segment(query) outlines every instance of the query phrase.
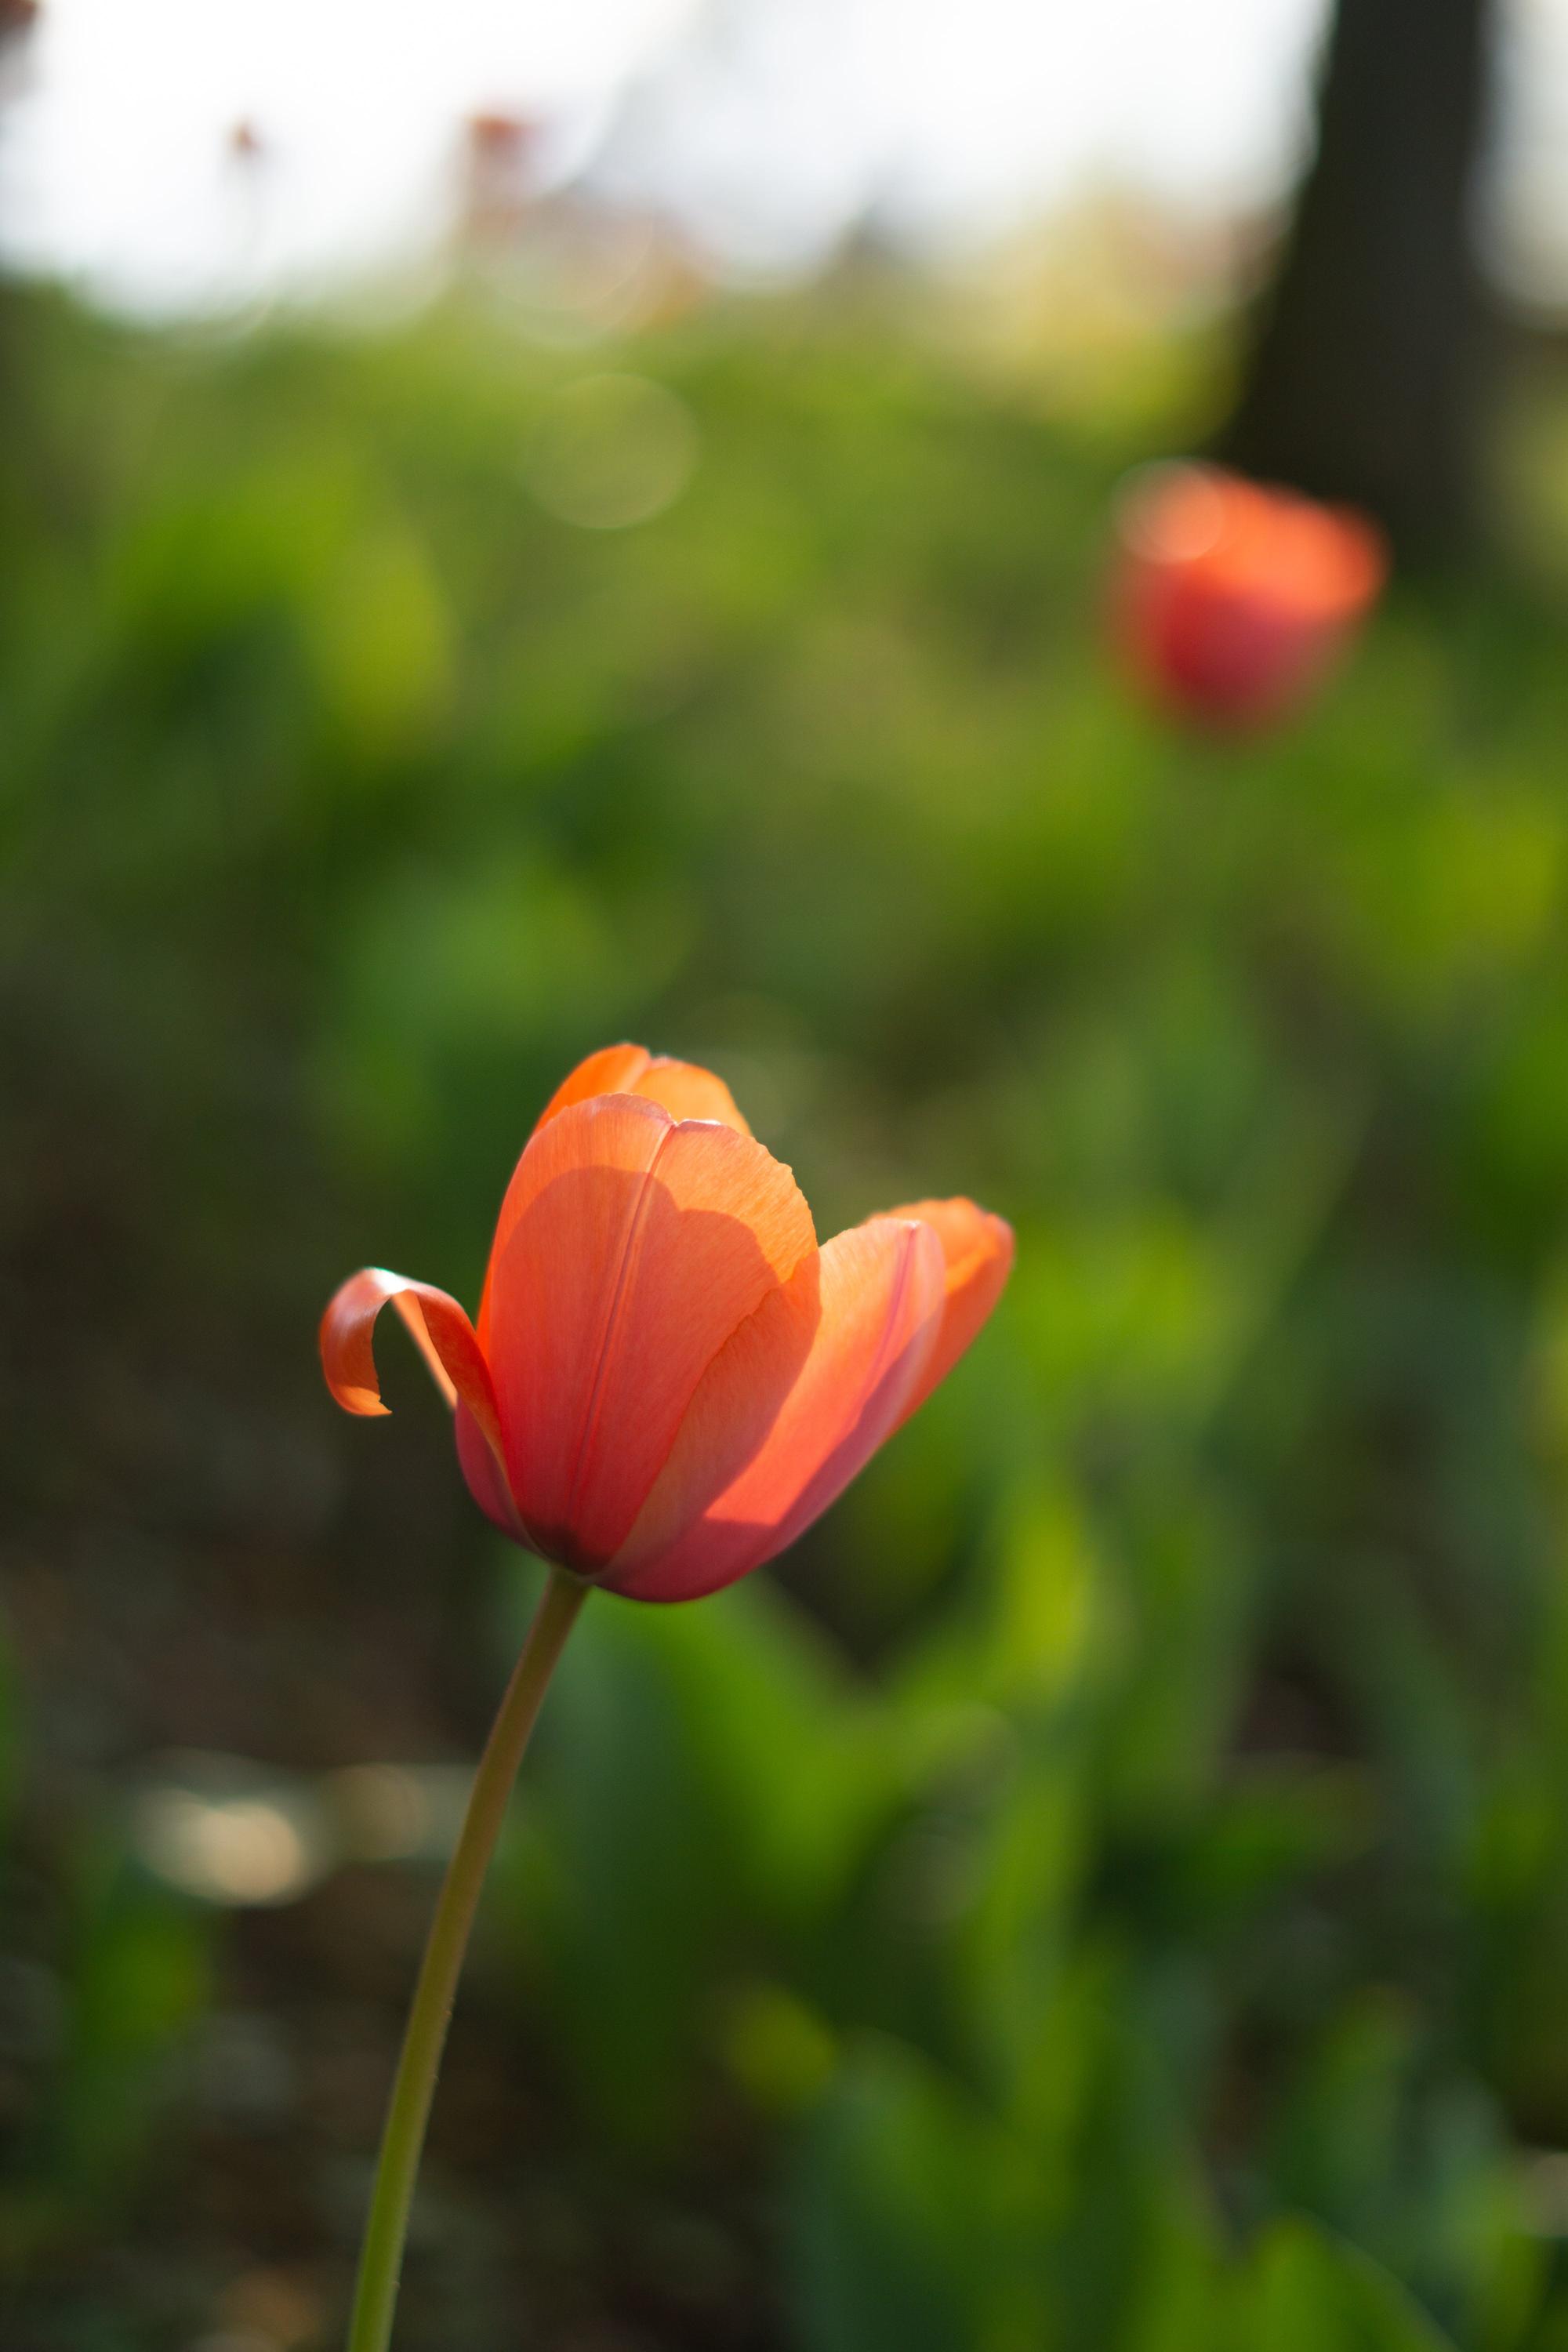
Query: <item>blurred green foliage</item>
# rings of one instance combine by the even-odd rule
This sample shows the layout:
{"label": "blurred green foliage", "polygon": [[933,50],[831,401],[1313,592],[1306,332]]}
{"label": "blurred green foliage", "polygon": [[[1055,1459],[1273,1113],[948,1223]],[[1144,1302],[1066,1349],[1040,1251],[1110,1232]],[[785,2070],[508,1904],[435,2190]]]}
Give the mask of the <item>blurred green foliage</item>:
{"label": "blurred green foliage", "polygon": [[[12,1333],[4,1447],[26,1527],[22,1645],[41,1692],[11,1870],[64,1885],[60,1791],[177,1737],[309,1765],[477,1738],[530,1578],[467,1514],[419,1387],[392,1368],[399,1441],[329,1417],[308,1339],[331,1284],[366,1258],[474,1294],[498,1195],[536,1108],[578,1053],[622,1034],[716,1065],[831,1229],[910,1193],[968,1190],[1016,1220],[1018,1275],[984,1344],[780,1572],[687,1612],[592,1606],[552,1699],[469,1996],[536,2036],[513,2130],[631,2210],[732,2220],[737,2178],[763,2201],[738,2296],[688,2231],[683,2305],[624,2313],[625,2342],[890,2352],[1561,2352],[1568,2343],[1568,1618],[1561,1572],[1568,1428],[1568,678],[1560,590],[1496,580],[1395,595],[1347,675],[1294,732],[1240,745],[1185,740],[1140,705],[1100,643],[1104,517],[1120,470],[1191,431],[1179,366],[1111,407],[984,376],[835,292],[714,309],[605,356],[542,351],[460,303],[395,332],[133,333],[38,295],[6,298],[0,472],[0,1059],[12,1113],[0,1207]],[[167,1897],[121,1885],[84,1943],[35,1906],[17,1948],[57,1972],[69,2021],[37,2090],[49,2238],[117,2228],[142,2158],[176,2200],[198,2159],[148,2070],[203,1999],[202,1936]],[[614,531],[558,519],[536,458],[563,389],[606,367],[647,376],[686,405],[697,466],[668,511]],[[589,2341],[507,2311],[506,2222],[447,2263],[470,2302],[425,2303],[411,2258],[407,2346]],[[124,2277],[101,2324],[68,2298],[22,2225],[6,2231],[40,2345],[185,2343]],[[357,2208],[349,2193],[251,2241],[345,2261]],[[389,1985],[411,1968],[424,1888],[390,1939]],[[432,2206],[485,2188],[439,2147]],[[191,2296],[237,2259],[239,2198]],[[154,1703],[124,1656],[187,1684]]]}

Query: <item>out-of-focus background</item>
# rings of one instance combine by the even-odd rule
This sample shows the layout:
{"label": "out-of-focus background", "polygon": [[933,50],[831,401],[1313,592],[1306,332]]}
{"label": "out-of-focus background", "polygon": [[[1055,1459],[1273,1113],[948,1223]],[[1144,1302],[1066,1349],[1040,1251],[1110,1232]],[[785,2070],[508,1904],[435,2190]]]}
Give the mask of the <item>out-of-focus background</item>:
{"label": "out-of-focus background", "polygon": [[[389,2068],[442,1856],[534,1585],[467,1501],[437,1401],[390,1335],[391,1424],[351,1423],[321,1388],[313,1327],[333,1283],[368,1259],[474,1297],[496,1202],[537,1108],[578,1054],[623,1034],[717,1066],[830,1230],[911,1193],[971,1191],[1016,1223],[1019,1270],[994,1326],[947,1388],[779,1569],[697,1608],[591,1604],[548,1707],[458,2006],[410,2253],[399,2347],[451,2352],[1564,2352],[1568,2334],[1568,5],[1552,0],[1105,0],[1093,10],[1012,0],[577,0],[573,9],[11,0],[0,64],[0,1206],[5,1591],[0,1696],[0,2342],[7,2352],[311,2352],[337,2342]],[[1111,509],[1130,467],[1199,449],[1374,513],[1400,559],[1384,609],[1311,709],[1245,738],[1184,729],[1128,679],[1103,625]]]}

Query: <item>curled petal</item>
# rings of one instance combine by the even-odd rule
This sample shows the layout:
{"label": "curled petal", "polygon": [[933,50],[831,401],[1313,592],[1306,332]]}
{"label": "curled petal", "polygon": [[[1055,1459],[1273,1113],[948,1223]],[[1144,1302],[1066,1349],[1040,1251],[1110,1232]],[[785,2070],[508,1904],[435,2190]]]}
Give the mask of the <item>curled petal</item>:
{"label": "curled petal", "polygon": [[913,1412],[952,1368],[978,1335],[997,1303],[1013,1266],[1015,1245],[1012,1229],[1006,1222],[963,1196],[944,1201],[925,1200],[888,1213],[895,1217],[918,1220],[935,1230],[945,1260],[945,1304],[941,1332],[918,1388],[903,1410],[905,1417]]}
{"label": "curled petal", "polygon": [[734,1580],[786,1548],[828,1507],[904,1417],[943,1330],[944,1263],[938,1235],[928,1223],[877,1218],[830,1241],[816,1262],[767,1298],[709,1368],[654,1489],[604,1580],[630,1597],[664,1601],[699,1597]]}
{"label": "curled petal", "polygon": [[415,1340],[448,1405],[465,1404],[486,1442],[500,1454],[500,1430],[490,1375],[466,1311],[444,1291],[378,1268],[364,1268],[345,1281],[331,1299],[320,1327],[321,1355],[327,1383],[335,1400],[349,1412],[365,1416],[385,1414],[374,1353],[374,1329],[383,1307],[392,1305]]}
{"label": "curled petal", "polygon": [[509,1485],[538,1548],[572,1567],[601,1566],[623,1541],[673,1443],[699,1380],[736,1328],[816,1249],[810,1213],[790,1171],[727,1124],[675,1120],[651,1099],[622,1094],[593,1097],[559,1112],[530,1140],[508,1193],[493,1253],[483,1339],[495,1386]]}
{"label": "curled petal", "polygon": [[752,1132],[724,1082],[700,1066],[649,1053],[640,1045],[623,1044],[606,1047],[587,1057],[569,1075],[539,1118],[540,1128],[571,1105],[605,1094],[629,1093],[660,1104],[677,1119],[714,1119],[746,1136]]}

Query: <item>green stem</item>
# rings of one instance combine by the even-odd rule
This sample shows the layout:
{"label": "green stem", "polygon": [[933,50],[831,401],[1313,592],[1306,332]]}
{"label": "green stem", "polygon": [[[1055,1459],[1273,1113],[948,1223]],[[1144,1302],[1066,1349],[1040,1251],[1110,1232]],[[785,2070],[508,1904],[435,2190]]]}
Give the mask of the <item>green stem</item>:
{"label": "green stem", "polygon": [[558,1659],[589,1589],[553,1568],[475,1776],[464,1822],[441,1890],[411,2008],[384,2132],[360,2263],[347,2352],[385,2352],[390,2340],[409,2215],[434,2090],[467,1943],[518,1769]]}

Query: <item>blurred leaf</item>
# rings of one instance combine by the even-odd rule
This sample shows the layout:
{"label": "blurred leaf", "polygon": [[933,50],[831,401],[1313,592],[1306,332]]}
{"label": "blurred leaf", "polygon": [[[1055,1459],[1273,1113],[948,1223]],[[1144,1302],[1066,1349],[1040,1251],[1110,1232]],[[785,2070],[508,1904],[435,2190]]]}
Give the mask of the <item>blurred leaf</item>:
{"label": "blurred leaf", "polygon": [[174,2085],[171,2070],[208,2000],[212,1929],[193,1906],[176,1902],[110,1852],[101,1850],[86,1857],[73,1935],[58,2069],[37,2124],[36,2189],[69,2208],[109,2197],[125,2200],[135,2190],[137,2167],[169,2104]]}
{"label": "blurred leaf", "polygon": [[1394,2279],[1350,2246],[1326,2237],[1303,2221],[1278,2222],[1258,2243],[1239,2297],[1235,2343],[1242,2352],[1443,2352],[1449,2342]]}
{"label": "blurred leaf", "polygon": [[1192,1840],[1181,1869],[1185,1896],[1197,1916],[1215,1923],[1277,1899],[1282,1890],[1302,1876],[1364,1853],[1378,1829],[1376,1784],[1363,1770],[1350,1767],[1315,1772],[1257,1767],[1215,1798],[1207,1818]]}
{"label": "blurred leaf", "polygon": [[836,2055],[833,2039],[820,2020],[782,1985],[756,1984],[739,1988],[731,1998],[722,2029],[722,2048],[731,2071],[758,2105],[774,2112],[792,2113],[818,2096],[834,2070]]}
{"label": "blurred leaf", "polygon": [[1304,2070],[1280,2121],[1277,2174],[1285,2195],[1342,2227],[1365,2214],[1367,2204],[1387,2195],[1398,2175],[1397,2154],[1404,2096],[1412,2063],[1415,2021],[1397,1995],[1368,1993],[1326,2031]]}
{"label": "blurred leaf", "polygon": [[693,1612],[605,1601],[588,1611],[552,1695],[533,1833],[544,1845],[519,1861],[536,1879],[519,1895],[518,1925],[525,1937],[542,1930],[552,1947],[557,1994],[573,2018],[580,2059],[598,2095],[629,2130],[666,2129],[718,1990],[767,1935],[786,1942],[836,1897],[875,1829],[901,1798],[900,1761],[868,1699],[860,1697],[786,1603],[760,1582],[738,1587]]}
{"label": "blurred leaf", "polygon": [[1004,2294],[997,2192],[1009,2161],[982,2120],[909,2050],[876,2040],[853,2050],[797,2147],[786,2215],[786,2259],[795,2332],[803,2352],[981,2352],[997,2341]]}
{"label": "blurred leaf", "polygon": [[411,532],[384,520],[374,534],[363,536],[320,585],[309,618],[310,635],[336,755],[362,759],[416,751],[443,715],[451,692],[453,659],[451,616],[429,562]]}

